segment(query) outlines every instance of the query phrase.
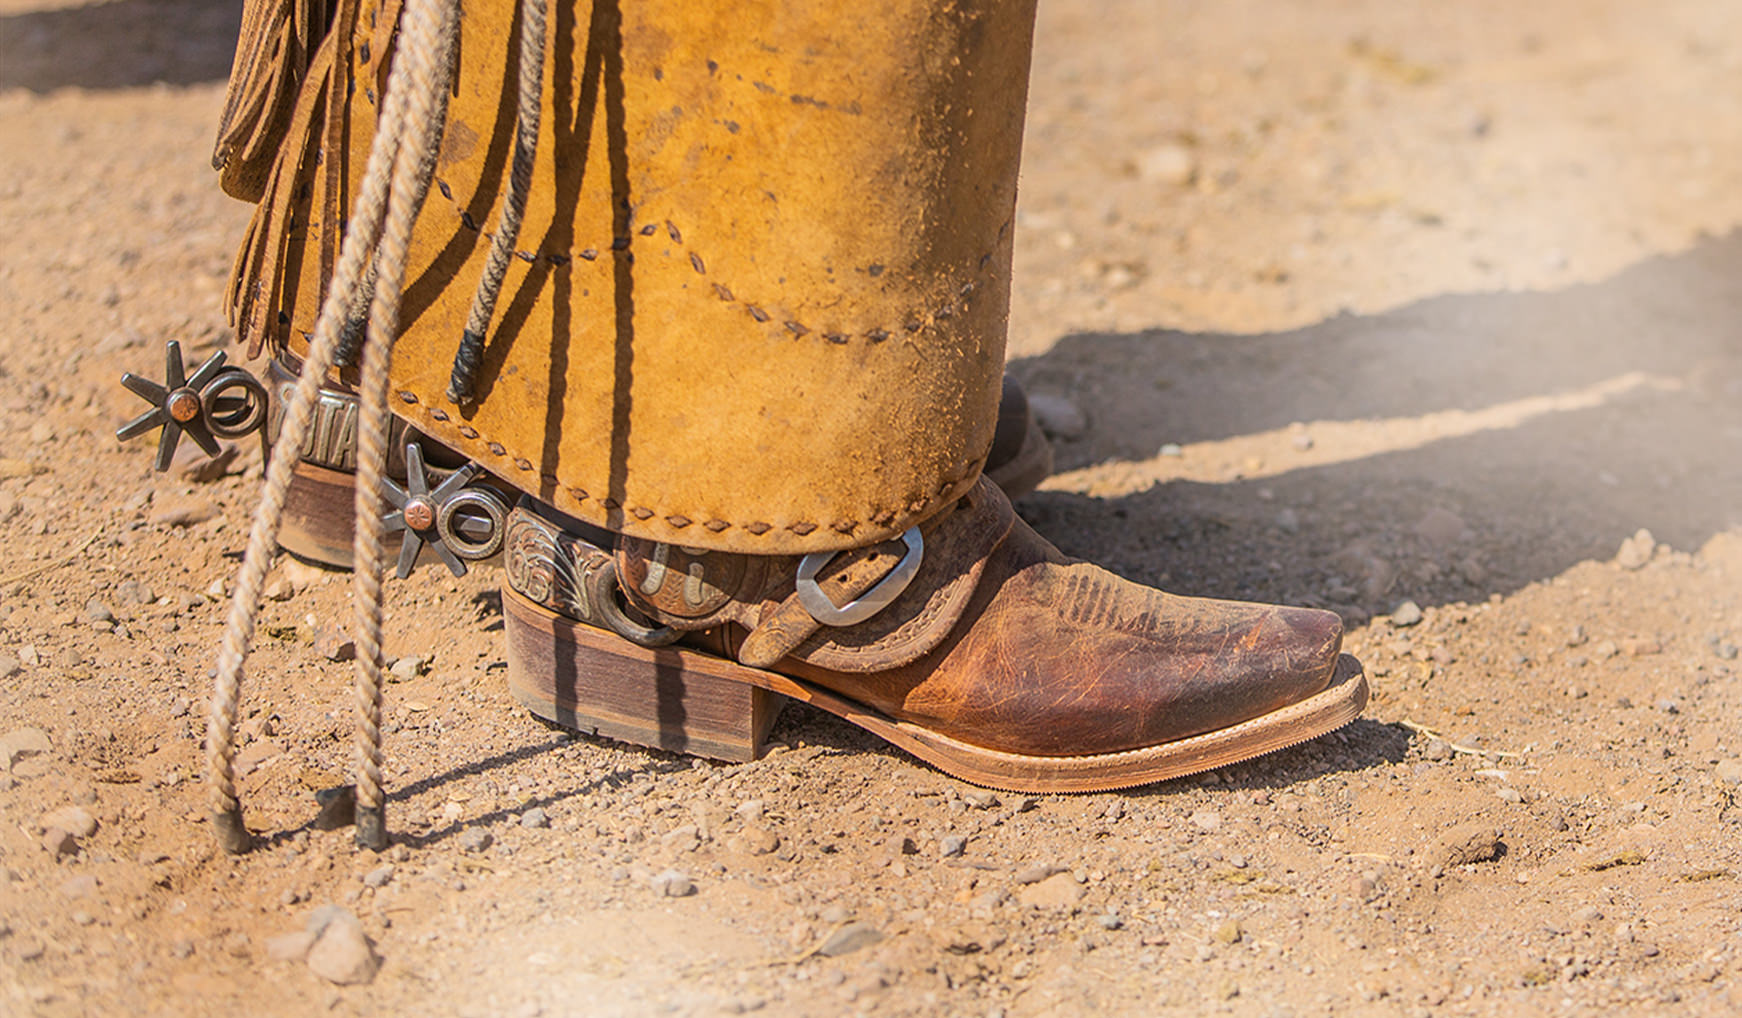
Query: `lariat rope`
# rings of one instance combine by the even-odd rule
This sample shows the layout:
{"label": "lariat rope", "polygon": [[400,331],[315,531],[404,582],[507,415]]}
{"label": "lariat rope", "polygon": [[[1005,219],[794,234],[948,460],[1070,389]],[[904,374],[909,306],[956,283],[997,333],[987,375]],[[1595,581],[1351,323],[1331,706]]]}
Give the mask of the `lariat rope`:
{"label": "lariat rope", "polygon": [[522,223],[536,154],[540,120],[546,29],[546,0],[521,0],[521,21],[518,79],[517,123],[514,158],[499,222],[453,363],[446,397],[455,404],[471,402],[485,339],[501,287]]}
{"label": "lariat rope", "polygon": [[386,209],[383,234],[374,264],[376,269],[360,372],[353,576],[358,625],[355,692],[359,722],[355,731],[356,773],[355,837],[357,845],[377,852],[386,848],[385,801],[381,780],[383,557],[382,479],[390,425],[387,396],[391,348],[398,335],[399,311],[409,238],[433,177],[452,76],[453,33],[458,29],[451,1],[436,12],[436,23],[417,27],[435,34],[415,42],[419,57],[413,71],[428,76],[414,87],[406,109],[405,133],[393,165],[392,198]]}
{"label": "lariat rope", "polygon": [[377,279],[365,343],[360,412],[355,558],[358,611],[357,701],[359,709],[357,797],[359,842],[377,850],[385,845],[380,768],[381,661],[380,656],[381,528],[378,510],[387,431],[386,380],[409,234],[427,188],[441,132],[457,27],[455,0],[406,0],[398,45],[363,181],[334,273],[274,447],[226,622],[209,713],[207,739],[208,797],[215,831],[222,847],[231,854],[245,852],[250,844],[235,786],[235,727],[244,664],[254,633],[264,578],[271,561],[287,491],[322,385],[331,367],[359,283],[371,266]]}

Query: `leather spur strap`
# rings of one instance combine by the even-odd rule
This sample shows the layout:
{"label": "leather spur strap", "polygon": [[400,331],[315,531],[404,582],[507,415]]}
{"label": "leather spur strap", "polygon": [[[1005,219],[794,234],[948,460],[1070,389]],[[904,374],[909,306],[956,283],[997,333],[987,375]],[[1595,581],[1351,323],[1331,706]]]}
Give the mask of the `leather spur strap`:
{"label": "leather spur strap", "polygon": [[836,672],[871,673],[907,665],[934,649],[957,627],[978,586],[987,559],[1011,531],[1015,514],[984,478],[946,512],[923,524],[909,540],[925,549],[916,555],[903,539],[827,556],[816,578],[817,588],[830,603],[845,604],[885,585],[904,561],[918,563],[893,596],[869,617],[849,625],[826,625],[805,606],[796,582],[800,561],[795,557],[741,555],[621,537],[613,552],[568,529],[574,522],[545,517],[524,504],[510,515],[504,547],[508,585],[525,597],[579,621],[614,630],[640,642],[668,642],[682,634],[729,630],[742,636],[728,641],[730,655],[746,665],[768,669],[787,657]]}

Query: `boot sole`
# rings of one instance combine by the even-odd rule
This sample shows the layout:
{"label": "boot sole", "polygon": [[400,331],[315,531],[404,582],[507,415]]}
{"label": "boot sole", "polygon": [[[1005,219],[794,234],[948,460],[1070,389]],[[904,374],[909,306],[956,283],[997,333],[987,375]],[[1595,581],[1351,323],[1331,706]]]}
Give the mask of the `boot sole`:
{"label": "boot sole", "polygon": [[1062,757],[1015,754],[975,746],[887,716],[815,685],[692,650],[673,647],[647,648],[558,615],[506,588],[502,593],[508,649],[508,681],[513,696],[536,716],[579,731],[649,747],[737,762],[756,760],[785,696],[829,711],[961,780],[995,789],[1033,793],[1104,791],[1138,786],[1197,773],[1273,752],[1328,733],[1354,720],[1366,704],[1369,690],[1359,661],[1341,654],[1330,687],[1310,698],[1231,727],[1156,746],[1108,754]]}

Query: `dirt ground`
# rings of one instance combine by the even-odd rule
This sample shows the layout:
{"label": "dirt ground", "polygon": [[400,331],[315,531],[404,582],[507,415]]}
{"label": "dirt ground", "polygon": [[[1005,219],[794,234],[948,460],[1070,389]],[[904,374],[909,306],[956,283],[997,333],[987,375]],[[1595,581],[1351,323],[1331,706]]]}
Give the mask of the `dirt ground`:
{"label": "dirt ground", "polygon": [[[1742,1014],[1742,237],[1742,6],[1717,0],[1535,2],[1043,2],[1020,205],[1010,355],[1057,438],[1058,473],[1018,509],[1063,549],[1179,592],[1283,600],[1340,610],[1375,688],[1366,717],[1335,735],[1243,765],[1130,793],[1036,798],[978,792],[807,708],[786,711],[767,759],[727,766],[571,736],[533,721],[505,693],[495,570],[457,581],[430,567],[390,590],[389,651],[429,659],[388,688],[391,851],[356,853],[347,830],[315,831],[313,790],[342,782],[348,763],[350,673],[307,642],[318,622],[348,611],[345,578],[283,566],[245,692],[244,804],[264,846],[239,860],[214,853],[200,782],[203,700],[260,466],[249,449],[217,480],[151,474],[148,442],[119,447],[113,428],[142,407],[114,383],[124,369],[156,375],[169,338],[201,356],[229,342],[219,301],[248,210],[221,195],[207,163],[237,12],[214,0],[0,1],[0,419],[10,435],[0,466],[0,1013],[22,1015],[1043,1015]],[[280,954],[317,907],[353,912],[384,962],[371,983],[340,987]],[[685,873],[695,893],[656,897],[654,876]]]}

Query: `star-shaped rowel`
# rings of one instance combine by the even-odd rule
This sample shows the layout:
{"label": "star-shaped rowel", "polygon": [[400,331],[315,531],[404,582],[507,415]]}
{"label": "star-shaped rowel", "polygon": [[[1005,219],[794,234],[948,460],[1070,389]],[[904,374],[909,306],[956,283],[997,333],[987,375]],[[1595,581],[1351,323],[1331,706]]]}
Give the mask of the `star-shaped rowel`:
{"label": "star-shaped rowel", "polygon": [[411,575],[423,546],[429,545],[456,578],[467,573],[466,563],[450,549],[439,524],[443,516],[443,507],[483,470],[471,461],[456,470],[432,491],[429,487],[427,472],[419,443],[411,442],[406,447],[407,486],[403,488],[390,479],[383,477],[386,497],[396,508],[382,518],[387,533],[404,531],[395,574],[399,579]]}
{"label": "star-shaped rowel", "polygon": [[121,384],[154,407],[117,429],[117,438],[124,441],[140,436],[157,427],[162,426],[154,469],[162,473],[170,467],[180,436],[185,432],[209,455],[217,456],[221,450],[204,419],[201,390],[224,370],[226,356],[223,351],[215,352],[200,365],[191,378],[186,375],[179,342],[169,341],[166,345],[165,383],[160,384],[131,373],[123,373]]}

